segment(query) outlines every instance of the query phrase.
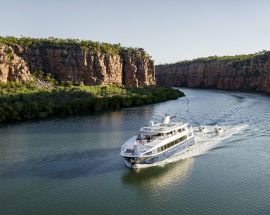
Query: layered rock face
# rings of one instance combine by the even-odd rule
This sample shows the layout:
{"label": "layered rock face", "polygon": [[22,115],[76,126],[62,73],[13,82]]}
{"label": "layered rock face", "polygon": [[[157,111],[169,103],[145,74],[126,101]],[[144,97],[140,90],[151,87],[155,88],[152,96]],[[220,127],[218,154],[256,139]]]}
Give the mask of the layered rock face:
{"label": "layered rock face", "polygon": [[194,61],[163,65],[156,66],[156,75],[157,85],[176,86],[196,88],[213,88],[229,90],[250,90],[270,93],[270,52],[264,52],[243,60],[208,60],[204,61],[200,60],[194,60]]}
{"label": "layered rock face", "polygon": [[28,67],[26,63],[22,58],[17,55],[11,47],[6,45],[2,45],[0,48],[0,82],[17,81],[21,82],[25,82],[33,79],[31,75]]}
{"label": "layered rock face", "polygon": [[136,87],[141,86],[155,85],[155,73],[153,60],[141,49],[122,49],[117,53],[105,53],[94,50],[89,47],[83,47],[79,45],[55,45],[42,43],[34,46],[24,46],[16,44],[4,44],[0,45],[0,82],[16,81],[21,82],[32,80],[32,74],[38,72],[49,73],[53,74],[56,80],[65,82],[70,81],[76,83],[83,83],[86,85],[113,84]]}
{"label": "layered rock face", "polygon": [[140,50],[138,51],[130,49],[129,50],[122,52],[123,60],[123,81],[126,86],[139,86],[150,85],[154,85],[156,84],[155,75],[154,64],[153,60],[150,59],[142,49],[138,49]]}

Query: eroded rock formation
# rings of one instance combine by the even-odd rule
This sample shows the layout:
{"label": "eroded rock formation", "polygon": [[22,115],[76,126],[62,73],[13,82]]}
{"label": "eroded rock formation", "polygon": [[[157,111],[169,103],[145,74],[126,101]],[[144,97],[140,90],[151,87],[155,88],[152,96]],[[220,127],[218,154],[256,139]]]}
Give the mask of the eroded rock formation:
{"label": "eroded rock formation", "polygon": [[144,51],[143,49],[133,50],[135,49],[129,49],[122,52],[123,60],[123,82],[124,82],[126,86],[138,86],[151,85],[155,85],[155,77],[154,62],[150,58]]}
{"label": "eroded rock formation", "polygon": [[127,49],[123,48],[117,53],[106,53],[94,50],[89,47],[83,47],[80,45],[56,45],[41,43],[34,46],[25,46],[17,44],[2,44],[0,46],[0,82],[16,81],[23,82],[32,80],[32,74],[37,72],[50,73],[59,81],[69,81],[77,83],[83,83],[86,85],[111,84],[130,86],[142,86],[155,85],[155,74],[153,61],[146,53],[143,49]]}
{"label": "eroded rock formation", "polygon": [[4,82],[13,81],[25,82],[31,80],[33,80],[26,62],[14,52],[14,51],[11,47],[6,45],[2,45],[0,48],[0,82]]}
{"label": "eroded rock formation", "polygon": [[163,65],[156,66],[156,75],[157,85],[178,86],[196,88],[213,88],[229,90],[250,90],[270,93],[270,52],[264,52],[242,60],[194,60],[194,61]]}

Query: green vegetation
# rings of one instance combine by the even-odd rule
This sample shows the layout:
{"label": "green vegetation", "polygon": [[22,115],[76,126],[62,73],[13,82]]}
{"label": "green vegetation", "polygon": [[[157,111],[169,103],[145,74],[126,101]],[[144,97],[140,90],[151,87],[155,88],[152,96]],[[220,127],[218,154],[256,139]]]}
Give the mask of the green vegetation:
{"label": "green vegetation", "polygon": [[106,53],[115,54],[120,52],[121,46],[120,44],[113,44],[96,42],[88,40],[70,39],[63,39],[51,37],[47,38],[36,38],[24,37],[18,38],[11,36],[7,36],[9,37],[0,37],[0,44],[5,44],[12,45],[16,44],[21,46],[26,47],[36,48],[42,46],[51,46],[58,47],[67,46],[72,47],[91,48],[91,50],[103,53]]}
{"label": "green vegetation", "polygon": [[127,88],[116,86],[75,86],[66,84],[66,86],[52,84],[47,87],[41,87],[35,82],[31,82],[23,84],[14,82],[4,83],[0,84],[0,123],[12,122],[46,118],[56,116],[62,116],[85,115],[90,114],[96,111],[117,109],[121,107],[128,107],[159,102],[171,99],[176,99],[184,95],[184,94],[175,89],[162,87],[142,88]]}
{"label": "green vegetation", "polygon": [[[256,56],[261,56],[268,55],[269,53],[269,51],[264,50],[253,54],[246,54],[231,56],[213,56],[197,58],[192,60],[185,60],[174,63],[172,64],[185,64],[198,63],[202,63],[214,61],[241,61],[248,60]],[[166,65],[171,65],[169,64],[163,64]]]}
{"label": "green vegetation", "polygon": [[131,48],[121,47],[121,44],[113,44],[101,42],[97,42],[89,40],[69,39],[64,39],[51,37],[47,38],[37,38],[23,37],[17,38],[12,36],[2,37],[0,35],[0,45],[2,44],[13,45],[19,45],[25,47],[36,48],[44,46],[63,47],[63,46],[68,47],[86,49],[87,47],[90,51],[95,52],[111,54],[118,54],[120,55],[126,52],[139,53],[146,56],[150,57],[143,49],[139,48]]}

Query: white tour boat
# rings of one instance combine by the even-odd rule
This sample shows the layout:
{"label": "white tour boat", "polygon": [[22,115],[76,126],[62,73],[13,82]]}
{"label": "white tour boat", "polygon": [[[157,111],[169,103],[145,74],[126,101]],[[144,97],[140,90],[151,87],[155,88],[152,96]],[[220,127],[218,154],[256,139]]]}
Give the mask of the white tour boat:
{"label": "white tour boat", "polygon": [[137,168],[151,164],[153,165],[177,155],[181,154],[186,148],[194,144],[195,142],[193,131],[192,127],[188,123],[180,122],[172,122],[170,116],[166,115],[163,121],[159,123],[154,123],[154,121],[150,121],[148,126],[141,128],[139,134],[131,138],[125,142],[121,148],[121,155],[124,159],[126,165],[130,168]]}

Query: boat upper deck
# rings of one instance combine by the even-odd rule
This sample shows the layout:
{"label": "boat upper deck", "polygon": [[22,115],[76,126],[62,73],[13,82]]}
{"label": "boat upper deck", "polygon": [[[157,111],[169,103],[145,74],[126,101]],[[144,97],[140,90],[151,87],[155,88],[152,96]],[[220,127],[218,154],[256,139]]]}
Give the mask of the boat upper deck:
{"label": "boat upper deck", "polygon": [[140,129],[140,133],[136,138],[137,143],[152,147],[160,143],[161,141],[169,138],[179,134],[185,135],[188,130],[188,124],[186,123],[180,122],[174,123],[175,122],[168,124],[154,124],[153,126],[143,127]]}
{"label": "boat upper deck", "polygon": [[165,134],[163,133],[168,133],[173,131],[177,131],[177,130],[187,126],[188,125],[187,123],[179,122],[173,122],[169,124],[161,124],[163,123],[154,124],[153,126],[149,126],[143,127],[139,130],[144,133],[150,133],[148,134],[154,133],[152,134],[158,133]]}
{"label": "boat upper deck", "polygon": [[[186,123],[174,123],[174,125],[169,126],[165,125],[165,129],[164,126],[161,126],[162,129],[158,128],[158,126],[150,131],[147,129],[147,133],[144,132],[144,128],[143,131],[141,128],[141,132],[143,132],[143,136],[142,133],[139,135],[135,136],[128,140],[125,144],[125,149],[131,149],[131,151],[134,147],[134,144],[138,144],[142,147],[140,147],[141,152],[144,152],[151,149],[156,146],[159,146],[163,141],[164,140],[169,139],[173,140],[177,137],[176,136],[180,137],[185,135],[190,136],[192,135],[191,131],[187,128],[188,124]],[[155,127],[156,126],[152,126],[151,128]]]}

